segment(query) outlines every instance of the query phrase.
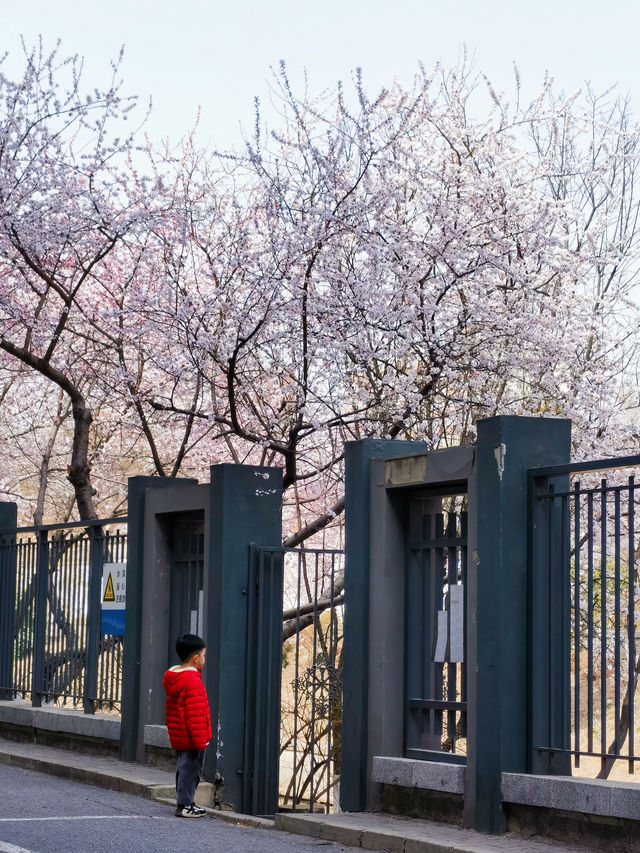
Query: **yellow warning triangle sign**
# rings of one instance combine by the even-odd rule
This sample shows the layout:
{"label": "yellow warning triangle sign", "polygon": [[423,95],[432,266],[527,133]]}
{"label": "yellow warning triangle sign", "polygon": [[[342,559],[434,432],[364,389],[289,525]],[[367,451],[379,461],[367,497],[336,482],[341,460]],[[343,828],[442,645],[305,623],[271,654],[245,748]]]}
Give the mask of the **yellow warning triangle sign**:
{"label": "yellow warning triangle sign", "polygon": [[115,596],[113,582],[111,573],[109,573],[104,595],[103,600],[105,602],[115,602]]}

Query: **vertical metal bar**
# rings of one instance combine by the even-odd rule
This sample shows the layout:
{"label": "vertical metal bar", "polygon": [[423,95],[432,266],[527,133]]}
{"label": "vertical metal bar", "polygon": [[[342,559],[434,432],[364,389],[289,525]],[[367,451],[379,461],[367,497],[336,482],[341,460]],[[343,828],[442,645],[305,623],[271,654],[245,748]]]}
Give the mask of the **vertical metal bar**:
{"label": "vertical metal bar", "polygon": [[[607,630],[607,563],[607,481],[603,477],[601,481],[600,496],[601,523],[600,532],[600,563],[601,571],[600,584],[601,634],[600,657],[600,751],[602,755],[606,754],[607,746],[606,727],[607,719],[607,686],[606,682],[607,670],[606,662]],[[604,758],[601,758],[601,768],[605,768],[606,763]]]}
{"label": "vertical metal bar", "polygon": [[[264,689],[266,698],[271,695],[273,666],[274,662],[273,653],[274,610],[275,574],[276,570],[275,563],[275,552],[271,550],[269,562],[268,577],[263,602],[267,609],[267,621],[266,644],[267,657],[265,669]],[[271,732],[272,728],[270,714],[272,704],[268,700],[266,705],[267,711],[266,715],[264,757],[264,768],[263,807],[261,811],[265,813],[270,810],[269,805],[269,793],[271,774]]]}
{"label": "vertical metal bar", "polygon": [[15,543],[15,566],[16,576],[14,614],[14,625],[12,637],[12,642],[14,642],[14,657],[12,667],[12,680],[14,691],[14,697],[17,696],[17,692],[19,688],[18,676],[20,660],[19,627],[18,618],[20,610],[21,591],[20,572],[20,563],[21,555],[18,540],[16,534]]}
{"label": "vertical metal bar", "polygon": [[[107,637],[102,635],[101,620],[101,612],[102,602],[99,598],[100,602],[100,609],[98,629],[98,637],[99,649],[97,661],[97,680],[96,703],[97,710],[101,708],[103,703],[108,700],[108,682],[105,680],[108,678],[110,650],[109,645],[106,641]],[[109,532],[105,530],[100,544],[101,556],[100,562],[101,566],[100,576],[102,576],[102,568],[105,562],[113,562],[109,557]]]}
{"label": "vertical metal bar", "polygon": [[39,530],[37,534],[36,587],[34,625],[34,648],[32,678],[32,707],[40,707],[42,702],[47,615],[48,550],[47,532]]}
{"label": "vertical metal bar", "polygon": [[79,660],[79,664],[82,668],[82,674],[81,689],[79,695],[80,700],[84,702],[87,688],[87,665],[88,659],[89,615],[90,585],[90,572],[91,550],[89,537],[81,539],[83,556],[79,567],[83,581],[83,613],[84,617],[83,622],[83,639],[82,648],[85,650],[84,661]]}
{"label": "vertical metal bar", "polygon": [[549,591],[547,598],[547,623],[549,627],[549,658],[546,669],[547,673],[547,694],[549,698],[547,709],[548,716],[547,721],[547,730],[549,738],[549,747],[559,746],[553,742],[554,736],[554,722],[556,715],[556,693],[554,681],[554,665],[557,658],[556,639],[554,616],[555,602],[553,593],[554,587],[553,570],[557,560],[557,549],[555,525],[556,511],[555,513],[556,503],[555,488],[553,484],[549,484],[548,514],[549,524],[549,531],[546,586]]}
{"label": "vertical metal bar", "polygon": [[257,592],[256,596],[258,618],[257,635],[257,650],[255,658],[256,662],[255,682],[257,686],[255,694],[255,730],[252,795],[252,814],[258,814],[258,805],[259,787],[257,775],[260,764],[262,721],[262,701],[263,661],[261,652],[265,639],[263,603],[264,593],[264,549],[259,549],[259,558]]}
{"label": "vertical metal bar", "polygon": [[298,780],[297,757],[298,725],[299,700],[300,662],[300,620],[301,598],[302,554],[296,554],[297,560],[297,587],[296,610],[296,626],[295,659],[294,702],[294,724],[293,747],[293,769],[292,792],[292,806],[293,810],[297,810],[297,796]]}
{"label": "vertical metal bar", "polygon": [[246,812],[248,808],[251,795],[252,777],[253,768],[250,762],[256,758],[250,751],[249,746],[253,737],[255,747],[257,721],[252,718],[255,710],[255,692],[258,688],[256,682],[256,664],[255,660],[257,647],[255,602],[256,598],[255,588],[256,584],[256,563],[258,558],[259,550],[255,545],[251,544],[249,550],[249,569],[247,591],[247,653],[245,687],[245,711],[244,738],[245,748],[243,758],[243,783],[242,808]]}
{"label": "vertical metal bar", "polygon": [[620,487],[616,487],[614,494],[614,639],[614,687],[615,731],[616,753],[619,754],[622,746],[620,735],[621,685],[621,670],[620,649],[621,633],[620,629],[621,615],[620,589],[621,585],[620,548]]}
{"label": "vertical metal bar", "polygon": [[317,682],[317,643],[318,615],[317,611],[318,593],[318,556],[316,553],[314,564],[314,594],[313,645],[312,674],[312,700],[311,723],[311,772],[310,795],[310,811],[313,811],[313,806],[315,799],[315,726]]}
{"label": "vertical metal bar", "polygon": [[97,699],[98,677],[98,661],[100,637],[100,593],[102,569],[102,537],[98,528],[91,526],[89,536],[89,568],[87,614],[87,635],[84,698],[83,706],[85,714],[93,714],[95,710],[95,703]]}
{"label": "vertical metal bar", "polygon": [[28,678],[27,683],[31,692],[33,702],[33,692],[32,688],[36,651],[35,637],[36,631],[37,587],[37,574],[38,556],[40,548],[40,542],[37,534],[30,548],[31,553],[30,558],[31,563],[30,570],[30,576],[34,584],[34,594],[30,608],[31,612],[30,616],[31,624],[26,629],[25,633],[30,651],[27,661],[27,668]]}
{"label": "vertical metal bar", "polygon": [[28,653],[24,637],[24,626],[28,619],[28,608],[26,600],[27,590],[27,574],[28,552],[23,542],[16,540],[16,547],[17,551],[16,558],[18,575],[16,584],[17,592],[17,610],[24,613],[22,622],[16,625],[16,639],[17,645],[14,669],[15,674],[14,681],[15,686],[21,690],[23,699],[26,695],[26,679],[24,675]]}
{"label": "vertical metal bar", "polygon": [[336,616],[334,600],[335,596],[335,553],[330,553],[330,600],[329,643],[328,688],[328,716],[327,739],[327,789],[326,812],[329,813],[333,793],[332,778],[332,751],[334,682],[336,671],[335,663],[336,651],[335,633],[336,627],[335,620]]}
{"label": "vertical metal bar", "polygon": [[561,605],[561,611],[558,622],[562,626],[561,671],[556,677],[556,684],[560,684],[560,696],[561,710],[555,721],[558,740],[558,745],[564,750],[571,748],[570,726],[571,728],[570,713],[571,700],[570,683],[571,661],[571,597],[570,558],[571,543],[569,495],[568,484],[563,490],[561,501],[561,539],[562,543],[560,572],[559,576],[561,587],[559,598]]}
{"label": "vertical metal bar", "polygon": [[0,698],[5,699],[13,698],[13,668],[14,646],[13,636],[15,607],[15,597],[14,593],[15,581],[15,570],[12,558],[11,536],[1,536],[0,541]]}
{"label": "vertical metal bar", "polygon": [[581,614],[580,575],[581,571],[580,554],[581,521],[580,516],[580,484],[577,480],[574,485],[574,747],[575,753],[574,758],[576,767],[580,767],[580,647],[581,641],[580,618]]}
{"label": "vertical metal bar", "polygon": [[588,752],[593,752],[593,735],[594,693],[593,687],[594,677],[594,588],[594,529],[593,506],[593,491],[589,491],[587,497],[587,530],[588,554],[587,611],[587,712],[588,719],[587,724]]}
{"label": "vertical metal bar", "polygon": [[[629,657],[628,664],[629,719],[629,755],[633,756],[635,752],[634,740],[635,728],[634,710],[635,702],[635,683],[636,655],[635,632],[635,527],[635,477],[630,475],[628,486],[629,493],[628,542],[628,575],[629,579],[628,636]],[[634,761],[630,757],[628,769],[630,773],[634,772]]]}
{"label": "vertical metal bar", "polygon": [[70,603],[70,593],[71,587],[69,575],[69,550],[66,548],[61,568],[61,604],[68,632],[65,642],[65,670],[67,674],[66,683],[66,691],[69,695],[72,691],[73,685],[70,678],[72,670],[73,638],[74,638],[73,619]]}
{"label": "vertical metal bar", "polygon": [[49,688],[54,699],[59,692],[60,683],[58,664],[61,658],[63,639],[61,627],[57,618],[60,606],[58,591],[60,549],[59,542],[54,538],[51,543],[51,562],[49,574],[50,598],[50,609],[49,613],[50,625],[49,635],[51,639],[51,653],[49,671]]}
{"label": "vertical metal bar", "polygon": [[81,650],[84,646],[85,638],[84,624],[86,609],[84,584],[81,569],[85,541],[83,537],[74,543],[74,547],[71,554],[71,564],[72,582],[74,587],[76,632],[76,646],[74,650],[74,702],[78,691],[83,694],[83,673],[81,665]]}
{"label": "vertical metal bar", "polygon": [[[20,581],[21,593],[24,603],[23,619],[20,629],[19,639],[22,652],[20,670],[20,682],[24,699],[28,693],[32,696],[33,639],[36,589],[35,553],[36,544],[29,539],[21,541],[21,574]],[[33,595],[28,591],[33,582]]]}
{"label": "vertical metal bar", "polygon": [[84,550],[84,539],[80,539],[76,543],[72,553],[72,572],[75,600],[75,609],[77,622],[76,635],[76,648],[74,656],[74,695],[79,691],[83,695],[83,671],[81,665],[80,652],[84,647],[84,623],[86,611],[84,581],[82,575],[81,568]]}
{"label": "vertical metal bar", "polygon": [[[461,702],[465,703],[466,708],[467,696],[467,671],[466,667],[467,655],[467,583],[468,561],[468,512],[465,511],[461,513],[461,529],[462,543],[460,548],[461,568],[461,572],[463,588],[463,661],[461,665],[461,677],[460,694]],[[460,712],[462,738],[467,738],[467,712],[464,710]]]}
{"label": "vertical metal bar", "polygon": [[18,549],[17,534],[12,540],[13,553],[11,558],[16,574],[15,585],[13,631],[11,639],[14,644],[14,658],[12,670],[12,677],[13,697],[17,697],[17,689],[18,685],[15,677],[17,673],[16,659],[19,655],[17,613],[18,603],[20,594],[19,579],[19,563],[20,557]]}

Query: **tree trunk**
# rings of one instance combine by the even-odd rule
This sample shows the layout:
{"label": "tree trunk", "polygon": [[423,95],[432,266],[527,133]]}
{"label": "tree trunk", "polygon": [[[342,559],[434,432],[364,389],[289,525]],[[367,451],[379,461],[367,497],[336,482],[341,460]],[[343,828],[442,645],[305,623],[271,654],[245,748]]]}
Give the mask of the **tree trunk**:
{"label": "tree trunk", "polygon": [[91,482],[90,467],[88,460],[90,427],[93,420],[92,414],[81,394],[73,401],[72,411],[73,409],[74,427],[71,460],[68,470],[68,479],[74,488],[80,520],[97,518],[93,499],[95,492]]}

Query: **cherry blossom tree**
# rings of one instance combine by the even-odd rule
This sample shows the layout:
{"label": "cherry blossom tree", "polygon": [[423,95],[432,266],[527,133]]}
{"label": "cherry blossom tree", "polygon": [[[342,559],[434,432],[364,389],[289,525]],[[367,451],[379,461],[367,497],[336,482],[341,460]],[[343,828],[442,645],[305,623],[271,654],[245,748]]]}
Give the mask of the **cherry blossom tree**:
{"label": "cherry blossom tree", "polygon": [[[341,87],[316,99],[294,94],[283,66],[278,77],[282,127],[264,139],[258,114],[255,135],[240,153],[221,155],[197,148],[189,136],[177,148],[142,146],[108,132],[125,118],[132,104],[119,96],[117,63],[112,87],[89,98],[81,95],[79,62],[44,55],[41,48],[27,55],[26,79],[17,85],[1,78],[11,107],[4,120],[0,191],[7,200],[0,229],[1,348],[69,401],[72,427],[69,474],[82,518],[95,514],[95,501],[117,502],[118,478],[130,472],[202,476],[211,462],[230,460],[283,465],[287,498],[287,545],[336,530],[342,512],[343,441],[364,436],[426,438],[432,448],[473,440],[475,419],[500,412],[566,415],[573,418],[576,453],[636,440],[621,428],[631,421],[629,368],[636,351],[637,206],[634,193],[639,136],[627,103],[614,94],[559,97],[548,81],[532,104],[512,106],[487,83],[464,71],[420,70],[410,91],[397,84],[370,100],[358,74],[351,93]],[[70,74],[66,90],[57,78]]]}
{"label": "cherry blossom tree", "polygon": [[100,275],[104,261],[139,219],[138,207],[129,183],[125,183],[125,163],[133,148],[131,135],[115,136],[135,103],[120,96],[119,63],[113,65],[111,83],[105,91],[84,92],[82,88],[82,62],[76,57],[61,60],[57,49],[47,54],[41,43],[31,50],[24,47],[24,75],[15,82],[0,72],[0,334],[0,349],[48,381],[54,395],[61,390],[70,402],[74,427],[68,472],[81,519],[95,517],[94,494],[88,461],[92,410],[83,388],[86,372],[91,370],[92,356],[81,331],[91,312],[95,281]]}
{"label": "cherry blossom tree", "polygon": [[138,386],[140,405],[172,420],[192,417],[210,427],[202,447],[223,446],[233,459],[282,463],[286,487],[303,502],[291,516],[291,545],[325,527],[341,510],[342,445],[345,439],[373,436],[427,438],[432,448],[473,439],[474,419],[499,412],[567,414],[576,424],[576,449],[622,438],[617,420],[629,361],[637,346],[635,312],[630,296],[637,255],[637,224],[633,192],[638,132],[631,124],[627,104],[554,98],[549,84],[531,105],[512,109],[489,88],[493,108],[481,121],[469,118],[474,83],[463,74],[421,73],[411,93],[397,86],[370,102],[358,78],[354,107],[341,89],[319,101],[298,100],[281,70],[283,128],[264,143],[258,131],[244,154],[230,159],[189,155],[181,202],[168,207],[171,216],[180,211],[179,223],[166,227],[153,268],[153,294],[149,274],[137,283],[146,332],[171,347],[171,359],[153,359],[165,380]]}

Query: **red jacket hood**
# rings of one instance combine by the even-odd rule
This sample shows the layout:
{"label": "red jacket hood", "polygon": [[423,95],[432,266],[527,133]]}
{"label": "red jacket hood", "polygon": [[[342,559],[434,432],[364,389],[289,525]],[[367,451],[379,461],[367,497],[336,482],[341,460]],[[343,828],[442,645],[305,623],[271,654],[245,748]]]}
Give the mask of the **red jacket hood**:
{"label": "red jacket hood", "polygon": [[188,669],[176,670],[169,669],[165,673],[163,679],[163,686],[168,696],[177,697],[191,680],[196,679],[201,680],[201,673],[194,668],[186,668]]}

